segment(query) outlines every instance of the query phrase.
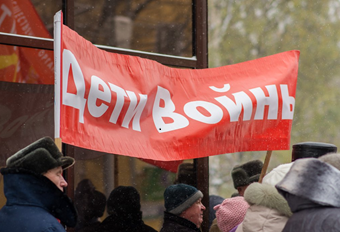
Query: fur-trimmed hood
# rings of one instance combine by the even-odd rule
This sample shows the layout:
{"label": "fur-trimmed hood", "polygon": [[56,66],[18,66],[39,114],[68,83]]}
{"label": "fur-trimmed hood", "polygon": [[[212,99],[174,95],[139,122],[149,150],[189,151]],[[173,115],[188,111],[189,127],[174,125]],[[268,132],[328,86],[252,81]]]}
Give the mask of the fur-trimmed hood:
{"label": "fur-trimmed hood", "polygon": [[245,192],[244,198],[249,204],[250,205],[256,205],[263,206],[267,208],[273,209],[286,216],[289,217],[293,214],[292,213],[290,209],[286,200],[280,195],[275,187],[268,184],[254,183],[250,185],[249,185]]}
{"label": "fur-trimmed hood", "polygon": [[337,187],[340,186],[340,171],[334,167],[315,158],[303,158],[295,161],[290,170],[283,179],[276,186],[280,194],[284,196],[289,202],[291,195],[298,197],[302,197],[306,199],[319,205],[325,206],[340,207],[340,188]]}
{"label": "fur-trimmed hood", "polygon": [[247,187],[244,195],[245,199],[250,205],[247,211],[244,219],[242,223],[237,227],[236,232],[273,232],[282,231],[283,228],[292,214],[289,207],[287,202],[278,192],[273,185],[267,184],[253,183]]}

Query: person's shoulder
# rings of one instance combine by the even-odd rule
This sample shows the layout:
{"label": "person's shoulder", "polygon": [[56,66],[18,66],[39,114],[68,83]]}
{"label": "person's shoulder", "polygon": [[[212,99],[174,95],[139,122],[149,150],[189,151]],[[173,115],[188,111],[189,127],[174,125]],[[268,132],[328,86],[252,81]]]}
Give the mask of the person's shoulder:
{"label": "person's shoulder", "polygon": [[283,231],[285,232],[298,231],[322,232],[324,231],[331,232],[339,231],[340,225],[340,208],[334,207],[316,207],[318,208],[313,208],[305,210],[300,211],[293,214],[289,219]]}
{"label": "person's shoulder", "polygon": [[324,220],[327,222],[329,222],[335,225],[336,224],[340,229],[340,208],[336,207],[326,207],[322,209],[322,213],[321,211],[317,214],[323,214],[324,216]]}
{"label": "person's shoulder", "polygon": [[56,222],[58,223],[54,216],[43,208],[38,206],[30,205],[6,205],[1,209],[2,213],[7,215],[10,216],[10,215],[19,220],[19,219],[23,219],[24,221],[28,221],[32,220],[33,221],[37,219],[47,221]]}
{"label": "person's shoulder", "polygon": [[143,226],[143,231],[141,232],[157,232],[157,230],[156,230],[150,226],[145,224]]}

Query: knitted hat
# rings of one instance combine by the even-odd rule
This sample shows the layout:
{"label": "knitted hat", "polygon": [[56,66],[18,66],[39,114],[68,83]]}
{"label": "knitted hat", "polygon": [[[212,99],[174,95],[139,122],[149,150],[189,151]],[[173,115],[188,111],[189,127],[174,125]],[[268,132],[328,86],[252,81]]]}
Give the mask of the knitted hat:
{"label": "knitted hat", "polygon": [[203,198],[203,196],[202,192],[198,190],[194,187],[189,185],[183,184],[177,184],[167,187],[164,193],[164,204],[167,212],[169,212],[178,215],[195,203],[198,199]]}
{"label": "knitted hat", "polygon": [[248,185],[254,182],[258,182],[262,170],[263,164],[263,162],[259,160],[255,160],[247,162],[241,165],[238,165],[233,168],[231,173],[235,189],[242,186]]}
{"label": "knitted hat", "polygon": [[333,153],[337,152],[337,148],[335,145],[326,143],[316,142],[303,142],[295,144],[292,147],[292,161],[295,161],[296,159],[305,158],[317,158],[324,155],[328,153]]}
{"label": "knitted hat", "polygon": [[225,199],[221,204],[215,206],[213,210],[216,210],[216,216],[217,222],[219,229],[223,232],[228,232],[243,221],[244,218],[249,205],[244,199],[243,197],[239,196],[231,198],[229,198]]}
{"label": "knitted hat", "polygon": [[134,187],[130,186],[119,186],[112,190],[112,191],[107,201],[107,211],[109,215],[113,214],[120,215],[124,215],[134,213],[139,213],[141,208],[140,199],[140,195],[136,189]]}
{"label": "knitted hat", "polygon": [[293,162],[290,163],[282,164],[278,166],[271,171],[263,177],[262,183],[267,184],[274,186],[283,179],[286,174],[290,169],[293,163]]}
{"label": "knitted hat", "polygon": [[20,150],[6,160],[7,168],[13,168],[29,170],[34,172],[38,174],[43,174],[49,170],[60,166],[64,169],[68,168],[74,164],[75,160],[71,157],[65,156],[61,153],[56,145],[53,140],[49,137],[45,137],[36,141],[24,148]]}

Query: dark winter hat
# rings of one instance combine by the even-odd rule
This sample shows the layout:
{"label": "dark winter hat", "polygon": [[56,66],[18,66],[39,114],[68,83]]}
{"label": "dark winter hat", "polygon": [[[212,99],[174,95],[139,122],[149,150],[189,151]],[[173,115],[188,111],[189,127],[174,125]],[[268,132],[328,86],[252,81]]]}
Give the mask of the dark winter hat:
{"label": "dark winter hat", "polygon": [[262,170],[263,164],[263,162],[259,160],[254,160],[248,162],[241,165],[237,165],[232,169],[232,173],[231,173],[235,189],[237,189],[237,187],[245,186],[250,184],[254,182],[258,182]]}
{"label": "dark winter hat", "polygon": [[91,180],[87,179],[82,179],[78,184],[74,196],[74,204],[78,212],[78,218],[80,223],[86,223],[89,221],[103,216],[106,206],[106,196],[102,193],[96,190]]}
{"label": "dark winter hat", "polygon": [[43,174],[49,170],[60,166],[64,169],[68,168],[74,164],[75,160],[71,157],[63,156],[54,142],[51,137],[43,137],[24,148],[20,150],[6,160],[7,168],[15,168],[29,170],[34,172],[38,174]]}
{"label": "dark winter hat", "polygon": [[337,152],[337,148],[335,145],[326,143],[316,142],[302,142],[293,145],[292,154],[292,161],[294,161],[301,158],[317,158],[328,153],[335,153]]}
{"label": "dark winter hat", "polygon": [[93,195],[92,206],[91,206],[93,210],[92,211],[93,218],[102,217],[105,211],[106,203],[106,197],[103,193],[96,190],[93,193]]}
{"label": "dark winter hat", "polygon": [[183,163],[179,165],[177,173],[177,177],[174,183],[174,184],[178,184],[181,183],[193,186],[197,186],[196,175],[194,165],[193,163]]}
{"label": "dark winter hat", "polygon": [[176,184],[168,187],[166,189],[164,193],[164,204],[167,212],[174,213],[172,214],[178,215],[195,203],[198,199],[203,198],[203,196],[202,192],[198,190],[194,187],[189,185],[183,184]]}
{"label": "dark winter hat", "polygon": [[140,195],[136,189],[134,187],[130,186],[118,186],[111,192],[109,197],[107,201],[107,211],[109,215],[116,213],[116,214],[121,215],[119,214],[135,213],[139,213],[141,208],[140,199]]}

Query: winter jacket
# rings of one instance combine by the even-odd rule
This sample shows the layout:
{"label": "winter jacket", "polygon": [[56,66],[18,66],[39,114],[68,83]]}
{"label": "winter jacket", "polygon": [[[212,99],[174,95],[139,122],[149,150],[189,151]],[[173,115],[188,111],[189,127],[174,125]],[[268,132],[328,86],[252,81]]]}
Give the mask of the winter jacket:
{"label": "winter jacket", "polygon": [[282,230],[291,214],[292,214],[288,205],[287,201],[281,196],[273,185],[256,183],[252,183],[254,184],[249,185],[245,192],[244,198],[250,206],[247,211],[245,217],[243,221],[237,228],[236,232],[278,232],[282,231]]}
{"label": "winter jacket", "polygon": [[[100,228],[101,226],[101,222],[97,220],[98,221],[93,222],[93,220],[91,223],[91,220],[88,224],[84,224],[80,229],[76,227],[75,230],[75,232],[101,232]],[[79,221],[77,225],[78,227],[79,223]]]}
{"label": "winter jacket", "polygon": [[290,207],[293,214],[284,227],[283,232],[331,232],[340,231],[340,171],[332,166],[315,158],[303,158],[295,161],[292,167],[283,180],[276,185],[276,187],[281,194],[285,197]]}
{"label": "winter jacket", "polygon": [[218,226],[216,217],[212,222],[212,223],[209,229],[209,232],[221,232],[221,231]]}
{"label": "winter jacket", "polygon": [[156,230],[149,226],[145,224],[144,223],[142,219],[142,213],[140,212],[139,216],[128,217],[123,215],[115,215],[113,214],[107,217],[101,224],[101,225],[97,231],[100,232],[157,232]]}
{"label": "winter jacket", "polygon": [[4,184],[4,193],[7,199],[6,205],[0,210],[0,232],[39,232],[65,232],[64,228],[58,219],[64,224],[70,227],[74,227],[76,225],[77,217],[76,211],[71,201],[54,183],[44,176],[35,174],[30,172],[17,169],[2,168],[1,172],[3,176]]}
{"label": "winter jacket", "polygon": [[195,224],[188,220],[179,216],[175,215],[165,211],[164,214],[164,220],[162,228],[160,231],[161,232],[200,232],[200,230]]}

